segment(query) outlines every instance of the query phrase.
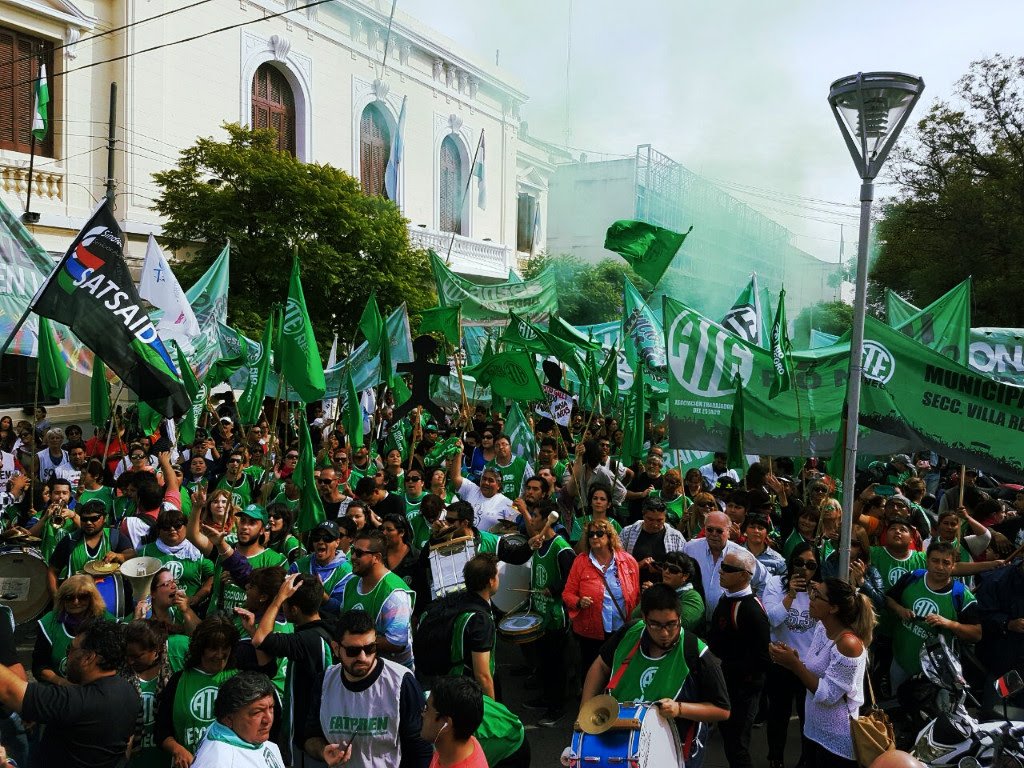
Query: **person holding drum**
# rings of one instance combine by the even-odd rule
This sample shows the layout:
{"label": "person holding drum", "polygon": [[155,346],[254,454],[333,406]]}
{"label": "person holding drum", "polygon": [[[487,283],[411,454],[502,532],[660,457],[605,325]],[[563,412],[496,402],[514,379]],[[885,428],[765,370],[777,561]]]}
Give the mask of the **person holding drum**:
{"label": "person holding drum", "polygon": [[[639,568],[635,559],[623,549],[616,532],[608,520],[590,520],[585,524],[583,538],[583,551],[575,557],[562,596],[580,652],[580,679],[584,678],[604,642],[616,631],[629,622],[629,618],[640,599]],[[592,486],[592,491],[600,487]]]}
{"label": "person holding drum", "polygon": [[[724,678],[718,660],[696,636],[681,629],[678,601],[675,590],[664,584],[654,584],[643,593],[640,604],[644,620],[621,629],[606,642],[588,672],[583,687],[581,707],[597,695],[607,692],[620,702],[644,701],[640,714],[674,719],[680,741],[673,757],[679,767],[698,768],[703,759],[703,748],[706,742],[706,723],[723,721],[729,718],[730,706]],[[653,762],[659,767],[668,763]]]}

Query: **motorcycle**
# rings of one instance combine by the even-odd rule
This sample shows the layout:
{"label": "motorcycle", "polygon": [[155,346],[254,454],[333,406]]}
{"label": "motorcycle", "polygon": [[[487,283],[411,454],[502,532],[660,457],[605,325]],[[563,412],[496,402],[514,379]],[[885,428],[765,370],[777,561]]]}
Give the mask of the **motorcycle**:
{"label": "motorcycle", "polygon": [[965,702],[969,699],[977,705],[963,676],[961,662],[941,635],[926,642],[921,651],[922,675],[917,686],[912,685],[900,691],[900,702],[919,713],[933,711],[932,718],[917,734],[912,751],[915,757],[933,768],[1024,768],[1024,721],[1010,721],[1005,715],[1007,699],[1024,688],[1024,683],[1015,671],[1000,679],[998,688],[1004,704],[1004,720],[980,722],[968,713]]}

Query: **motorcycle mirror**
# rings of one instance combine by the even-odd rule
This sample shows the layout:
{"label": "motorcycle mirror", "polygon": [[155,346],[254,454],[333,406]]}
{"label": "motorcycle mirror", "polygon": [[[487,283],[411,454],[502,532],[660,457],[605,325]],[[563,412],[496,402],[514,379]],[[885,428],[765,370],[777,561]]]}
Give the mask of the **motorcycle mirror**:
{"label": "motorcycle mirror", "polygon": [[995,687],[1001,698],[1008,699],[1024,689],[1024,681],[1016,670],[1010,670],[1007,674],[995,681]]}

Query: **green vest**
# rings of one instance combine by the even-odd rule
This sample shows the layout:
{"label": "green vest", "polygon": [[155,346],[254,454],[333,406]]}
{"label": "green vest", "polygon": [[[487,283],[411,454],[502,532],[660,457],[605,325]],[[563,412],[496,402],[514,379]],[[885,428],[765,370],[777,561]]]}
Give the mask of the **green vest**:
{"label": "green vest", "polygon": [[474,735],[480,743],[488,765],[494,766],[517,751],[521,746],[525,737],[525,729],[518,717],[500,703],[485,695],[483,695],[483,720]]}
{"label": "green vest", "polygon": [[232,495],[232,501],[239,509],[243,509],[252,502],[252,498],[251,486],[247,475],[243,473],[240,478],[240,483],[236,486],[231,484],[227,477],[223,477],[218,483],[215,490],[225,489]]}
{"label": "green vest", "polygon": [[214,706],[220,686],[239,671],[235,669],[227,669],[214,675],[208,674],[196,668],[188,668],[183,671],[179,679],[172,705],[172,714],[175,739],[194,755],[202,738],[215,719]]}
{"label": "green vest", "polygon": [[527,463],[522,457],[514,456],[507,466],[499,466],[496,458],[485,464],[485,468],[491,468],[497,470],[501,477],[501,493],[511,499],[515,499],[521,495]]}
{"label": "green vest", "polygon": [[40,551],[44,559],[49,562],[58,543],[77,529],[74,523],[73,519],[68,519],[59,527],[55,527],[48,522],[43,526],[41,533]]}
{"label": "green vest", "polygon": [[172,672],[177,672],[182,671],[185,667],[187,656],[189,641],[189,636],[182,634],[173,634],[168,637],[167,646],[167,659]]}
{"label": "green vest", "polygon": [[484,553],[489,553],[496,554],[499,542],[501,537],[488,531],[479,531],[479,537],[477,554]]}
{"label": "green vest", "polygon": [[106,513],[106,521],[108,525],[113,523],[114,505],[114,498],[113,489],[107,486],[102,486],[96,490],[82,490],[76,503],[76,508],[80,508],[86,503],[93,500],[99,501],[103,503]]}
{"label": "green vest", "polygon": [[[546,552],[543,556],[538,555],[539,550],[535,551],[531,560],[531,590],[544,590],[549,583],[561,580],[561,576],[558,565],[558,554],[564,550],[571,550],[570,545],[557,534],[550,542]],[[556,630],[564,628],[567,621],[562,599],[537,592],[532,595],[532,609],[542,616],[545,630]]]}
{"label": "green vest", "polygon": [[115,519],[117,523],[128,517],[134,516],[137,509],[137,501],[127,496],[121,496],[114,499],[113,511]]}
{"label": "green vest", "polygon": [[[871,564],[877,568],[881,576],[884,591],[888,591],[904,575],[915,570],[927,567],[924,553],[912,550],[905,559],[899,560],[893,557],[884,546],[872,546],[870,554],[871,558]],[[882,636],[892,636],[896,625],[895,615],[886,607],[881,613],[876,628],[876,634]]]}
{"label": "green vest", "polygon": [[[329,578],[323,584],[323,589],[328,595],[332,594],[335,587],[352,571],[350,562],[346,560],[333,570]],[[297,560],[295,564],[298,572],[304,574],[313,575],[313,569],[312,567],[314,556],[310,554],[302,557]]]}
{"label": "green vest", "polygon": [[141,746],[141,750],[127,762],[128,768],[169,768],[171,764],[171,755],[154,742],[154,733],[157,689],[159,681],[159,674],[151,680],[139,680],[143,721],[143,732]]}
{"label": "green vest", "polygon": [[[921,673],[920,650],[925,641],[936,636],[940,631],[948,640],[954,636],[945,629],[938,630],[924,622],[921,618],[931,613],[938,613],[946,619],[957,620],[957,611],[952,590],[941,593],[932,591],[926,584],[926,575],[907,585],[901,596],[900,604],[914,611],[915,616],[913,620],[902,619],[897,622],[893,634],[893,658],[908,675]],[[964,587],[961,608],[975,601],[973,594]]]}
{"label": "green vest", "polygon": [[294,512],[298,510],[302,498],[299,498],[294,500],[288,499],[288,498],[283,491],[274,496],[269,506],[275,504],[282,504],[287,507],[290,511]]}
{"label": "green vest", "polygon": [[[464,636],[467,624],[477,612],[473,611],[465,611],[456,618],[453,629],[451,652],[451,659],[452,665],[449,674],[454,676],[473,675],[473,670],[465,664],[465,653]],[[495,669],[495,650],[493,641],[489,657],[489,671],[493,677]]]}
{"label": "green vest", "polygon": [[415,596],[403,579],[389,570],[373,589],[367,594],[360,594],[358,588],[361,578],[352,578],[346,584],[343,592],[342,613],[349,610],[363,610],[371,616],[376,624],[383,605],[392,592],[399,590],[409,593],[410,599],[414,605]]}
{"label": "green vest", "polygon": [[75,543],[70,554],[69,562],[60,575],[60,579],[64,580],[70,576],[81,572],[87,562],[101,560],[110,550],[110,532],[109,528],[102,528],[101,535],[95,554],[89,554],[84,536]]}
{"label": "green vest", "polygon": [[[51,645],[50,663],[52,668],[62,677],[66,677],[67,665],[67,651],[73,639],[59,619],[56,611],[50,611],[39,620],[39,628]],[[113,622],[118,621],[111,613],[105,612],[102,618]]]}
{"label": "green vest", "polygon": [[[613,658],[612,671],[613,680],[631,652],[635,650],[625,669],[610,692],[619,702],[644,701],[653,701],[663,698],[675,699],[681,691],[689,672],[684,653],[684,639],[681,631],[679,642],[664,656],[654,659],[644,655],[639,645],[646,624],[639,621],[628,629],[616,648]],[[703,653],[704,643],[698,639],[698,650]]]}
{"label": "green vest", "polygon": [[[275,686],[279,697],[283,700],[285,695],[287,674],[289,666],[287,657],[278,657],[276,660],[276,674],[270,678]],[[294,633],[294,625],[289,622],[275,619],[275,623],[273,632],[277,633],[288,634]],[[246,639],[250,637],[249,633],[244,629],[240,619],[237,615],[233,617],[233,621],[241,639]],[[259,616],[256,619],[258,625]]]}
{"label": "green vest", "polygon": [[[219,560],[214,569],[214,577],[212,594],[208,614],[221,609],[231,614],[234,607],[241,607],[245,601],[245,589],[234,583],[223,585],[221,581],[222,565]],[[262,552],[247,558],[253,569],[265,567],[278,566],[286,567],[287,561],[281,554],[265,548]]]}
{"label": "green vest", "polygon": [[213,575],[214,567],[210,560],[202,557],[197,560],[191,560],[179,559],[160,550],[154,541],[143,546],[137,551],[138,556],[144,556],[153,557],[161,561],[168,569],[180,588],[185,590],[188,596],[194,595],[208,578]]}

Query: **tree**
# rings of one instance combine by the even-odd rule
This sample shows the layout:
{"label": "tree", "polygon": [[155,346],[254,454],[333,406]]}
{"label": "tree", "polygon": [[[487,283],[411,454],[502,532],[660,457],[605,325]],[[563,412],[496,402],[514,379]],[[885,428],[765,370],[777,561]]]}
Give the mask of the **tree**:
{"label": "tree", "polygon": [[405,221],[397,207],[385,198],[363,194],[357,179],[331,166],[302,162],[276,148],[275,132],[226,124],[227,142],[202,137],[191,147],[183,150],[177,167],[153,175],[161,191],[154,208],[167,219],[163,238],[172,250],[189,252],[193,257],[176,266],[181,284],[190,286],[210,265],[229,238],[231,243],[229,323],[258,339],[272,304],[286,299],[293,249],[298,248],[306,302],[321,352],[326,351],[336,330],[342,340],[350,340],[370,291],[375,288],[382,311],[388,311],[406,300],[412,313],[437,303],[426,252],[411,248]]}
{"label": "tree", "polygon": [[810,337],[810,332],[812,328],[819,331],[837,336],[841,336],[852,328],[853,314],[852,306],[841,301],[818,302],[801,311],[793,323],[793,339],[805,344]]}
{"label": "tree", "polygon": [[901,189],[897,197],[886,204],[876,230],[880,255],[870,272],[872,305],[881,305],[884,288],[891,288],[920,307],[930,303],[969,275],[973,275],[972,325],[1021,327],[1024,323],[1019,302],[1010,300],[1010,290],[1024,281],[1024,59],[998,56],[974,62],[955,87],[956,106],[938,100],[917,125],[916,142],[893,153],[892,176]]}
{"label": "tree", "polygon": [[524,278],[529,279],[536,277],[549,265],[554,271],[558,295],[560,317],[573,325],[586,325],[607,322],[621,318],[623,311],[623,278],[628,277],[642,294],[646,295],[651,289],[650,284],[636,273],[621,259],[611,258],[605,259],[597,264],[589,264],[574,256],[568,255],[551,255],[543,253],[529,259],[524,270]]}

